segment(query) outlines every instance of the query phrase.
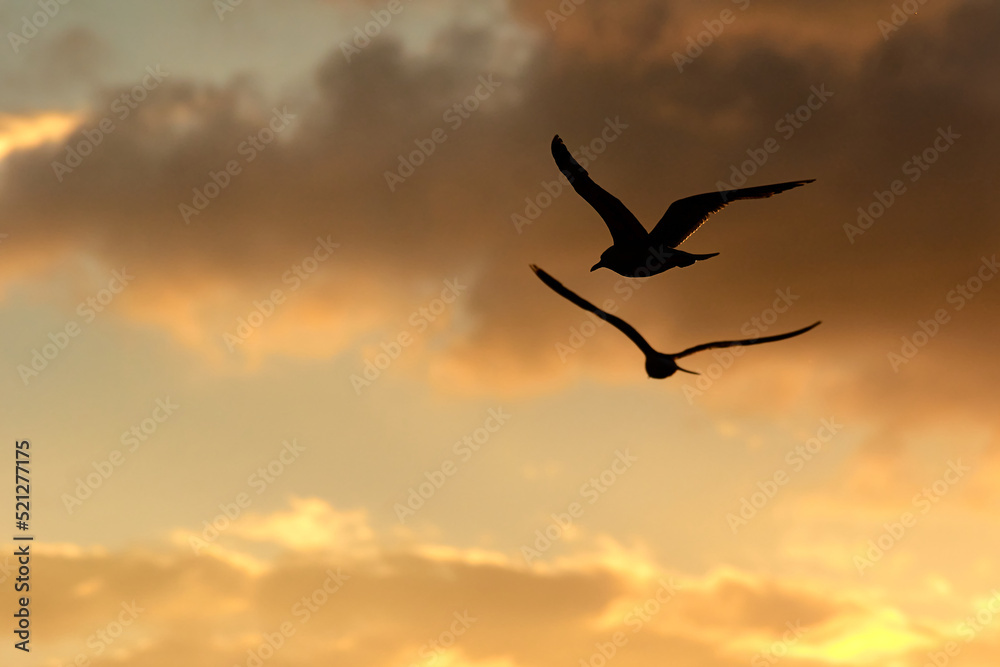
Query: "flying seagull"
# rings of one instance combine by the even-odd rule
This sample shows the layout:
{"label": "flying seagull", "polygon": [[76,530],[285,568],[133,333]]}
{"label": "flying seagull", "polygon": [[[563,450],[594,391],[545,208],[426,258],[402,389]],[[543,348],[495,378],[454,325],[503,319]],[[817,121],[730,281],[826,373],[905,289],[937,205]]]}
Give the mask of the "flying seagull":
{"label": "flying seagull", "polygon": [[694,346],[675,354],[663,353],[653,349],[637,330],[621,319],[604,311],[581,297],[567,288],[542,269],[535,265],[530,265],[532,269],[545,284],[560,295],[582,308],[595,314],[618,329],[632,340],[645,355],[645,368],[649,377],[659,379],[668,377],[679,371],[694,374],[698,373],[679,367],[675,360],[709,349],[751,345],[779,341],[800,335],[819,325],[820,321],[798,330],[782,334],[752,339],[713,342]]}
{"label": "flying seagull", "polygon": [[651,232],[647,231],[622,202],[594,182],[586,171],[572,156],[558,134],[551,142],[551,151],[558,167],[567,178],[576,192],[600,214],[612,235],[613,245],[603,252],[599,262],[592,267],[591,271],[604,267],[624,276],[635,277],[646,277],[660,273],[674,267],[685,267],[718,254],[693,254],[675,249],[699,228],[711,215],[735,200],[765,198],[814,181],[813,179],[707,193],[687,197],[673,202]]}

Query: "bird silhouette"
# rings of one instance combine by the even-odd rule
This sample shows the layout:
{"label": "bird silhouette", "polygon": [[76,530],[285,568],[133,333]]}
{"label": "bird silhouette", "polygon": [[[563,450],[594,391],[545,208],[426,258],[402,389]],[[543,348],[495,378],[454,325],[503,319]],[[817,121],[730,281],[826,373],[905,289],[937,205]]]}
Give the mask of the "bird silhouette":
{"label": "bird silhouette", "polygon": [[632,340],[645,355],[645,369],[650,378],[660,379],[668,377],[679,371],[694,374],[699,373],[679,367],[675,360],[709,349],[751,345],[779,341],[800,335],[819,325],[820,321],[798,330],[782,334],[758,338],[728,341],[718,341],[694,346],[675,354],[664,353],[653,349],[637,330],[623,320],[604,311],[567,288],[549,274],[535,264],[529,266],[548,287],[578,306],[595,314],[618,329]]}
{"label": "bird silhouette", "polygon": [[555,135],[551,144],[551,151],[557,165],[577,193],[598,212],[605,222],[613,238],[613,245],[603,252],[600,259],[591,269],[607,268],[623,276],[644,277],[658,274],[675,267],[685,267],[718,254],[691,254],[676,248],[702,225],[710,215],[722,209],[731,201],[765,198],[814,181],[813,179],[707,193],[687,197],[673,202],[650,233],[643,226],[622,202],[593,181],[586,170],[572,157],[559,135]]}

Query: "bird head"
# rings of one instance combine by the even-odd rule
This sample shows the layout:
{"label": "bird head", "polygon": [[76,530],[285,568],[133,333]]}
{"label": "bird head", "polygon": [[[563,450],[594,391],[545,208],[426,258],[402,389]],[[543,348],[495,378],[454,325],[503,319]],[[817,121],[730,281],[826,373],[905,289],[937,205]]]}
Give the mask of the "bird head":
{"label": "bird head", "polygon": [[620,248],[614,245],[607,248],[602,254],[599,261],[591,268],[591,272],[601,268],[608,268],[615,271],[615,267],[627,262],[628,257],[626,253],[622,253]]}
{"label": "bird head", "polygon": [[668,377],[679,371],[691,374],[700,374],[680,367],[676,363],[673,356],[659,353],[647,357],[645,366],[647,374],[650,378],[661,379]]}

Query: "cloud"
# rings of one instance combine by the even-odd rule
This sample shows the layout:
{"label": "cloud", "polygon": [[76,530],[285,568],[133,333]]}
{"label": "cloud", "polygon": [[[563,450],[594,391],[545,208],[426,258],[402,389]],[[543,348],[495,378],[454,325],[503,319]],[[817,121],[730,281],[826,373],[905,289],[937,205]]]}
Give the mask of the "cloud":
{"label": "cloud", "polygon": [[[368,527],[362,515],[340,511],[317,499],[293,501],[287,510],[239,520],[239,537],[283,546],[282,552],[263,560],[264,568],[252,571],[211,553],[195,556],[184,546],[155,545],[120,552],[38,545],[32,563],[48,578],[32,599],[32,613],[44,621],[49,640],[36,648],[40,659],[66,663],[83,653],[98,666],[125,659],[136,665],[159,665],[182,659],[193,664],[244,664],[249,652],[280,643],[274,660],[302,665],[338,663],[364,665],[431,664],[431,656],[448,663],[538,665],[585,660],[620,633],[618,662],[631,665],[658,664],[667,654],[675,664],[742,664],[776,643],[786,642],[788,665],[847,662],[864,665],[904,656],[911,650],[935,645],[944,635],[890,607],[850,591],[830,591],[802,581],[773,579],[727,568],[696,577],[680,576],[636,551],[625,550],[604,538],[571,556],[533,567],[478,549],[408,547]],[[345,521],[363,536],[364,549],[336,538],[326,552],[289,537],[292,525],[320,535],[341,531]],[[789,627],[799,629],[792,642]]]}
{"label": "cloud", "polygon": [[372,539],[373,534],[367,523],[366,514],[363,510],[341,513],[335,511],[326,503],[318,499],[293,499],[288,513],[275,513],[267,516],[249,515],[235,529],[234,534],[245,539],[257,541],[263,540],[272,541],[294,550],[322,548],[342,550],[349,546],[356,547]]}
{"label": "cloud", "polygon": [[0,117],[0,161],[13,151],[30,149],[45,143],[62,141],[81,121],[79,114],[51,112],[25,116],[9,115]]}

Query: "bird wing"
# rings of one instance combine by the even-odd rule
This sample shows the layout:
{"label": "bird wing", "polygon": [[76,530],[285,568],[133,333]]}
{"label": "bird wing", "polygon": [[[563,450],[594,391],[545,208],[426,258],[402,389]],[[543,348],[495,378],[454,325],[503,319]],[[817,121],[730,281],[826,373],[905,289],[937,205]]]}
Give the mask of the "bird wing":
{"label": "bird wing", "polygon": [[578,306],[597,315],[618,329],[631,339],[645,354],[656,353],[645,339],[630,325],[621,319],[604,311],[578,295],[567,288],[549,274],[536,265],[530,265],[532,269],[544,283],[557,293]]}
{"label": "bird wing", "polygon": [[700,194],[678,200],[672,203],[650,234],[651,246],[660,244],[670,247],[676,247],[691,235],[707,220],[710,215],[722,209],[730,202],[742,199],[754,199],[767,198],[785,191],[814,181],[815,179],[805,180]]}
{"label": "bird wing", "polygon": [[646,242],[648,235],[645,229],[638,220],[621,201],[598,185],[591,179],[588,173],[572,156],[559,136],[555,135],[551,144],[551,152],[559,169],[566,177],[576,192],[599,213],[609,229],[615,245],[622,244],[629,245]]}
{"label": "bird wing", "polygon": [[695,346],[676,354],[674,358],[681,358],[702,351],[709,349],[751,345],[773,342],[786,339],[800,335],[807,332],[820,324],[821,320],[817,322],[798,330],[782,334],[759,338],[728,341],[721,341],[708,343]]}

